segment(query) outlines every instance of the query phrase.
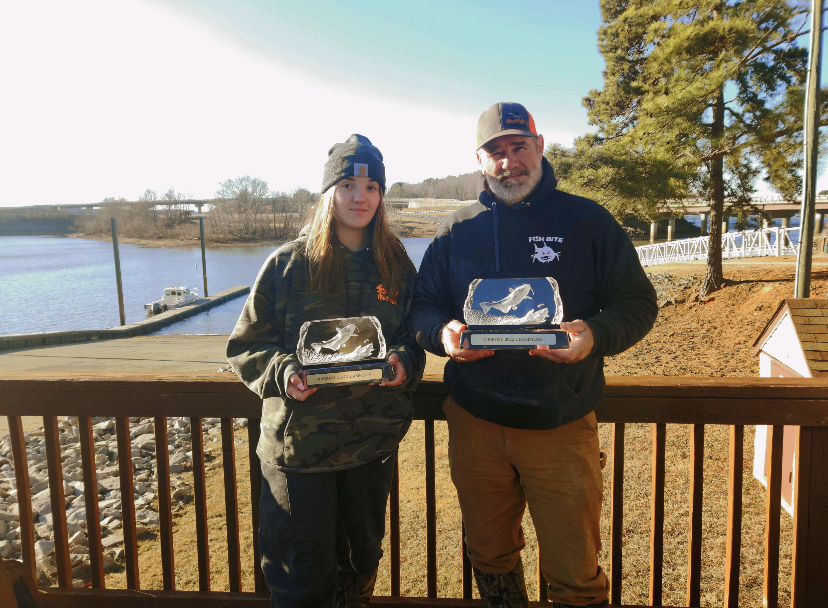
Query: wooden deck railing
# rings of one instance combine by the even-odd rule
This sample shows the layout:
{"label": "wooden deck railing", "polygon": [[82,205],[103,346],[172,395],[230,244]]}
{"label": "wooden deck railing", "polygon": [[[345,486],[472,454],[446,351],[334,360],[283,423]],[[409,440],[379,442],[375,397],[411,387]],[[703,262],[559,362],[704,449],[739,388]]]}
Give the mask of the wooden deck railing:
{"label": "wooden deck railing", "polygon": [[[45,606],[82,607],[93,601],[99,606],[140,607],[204,606],[208,608],[267,605],[266,589],[259,568],[256,538],[260,476],[255,450],[259,432],[260,401],[230,374],[71,374],[4,373],[0,375],[0,415],[9,416],[18,498],[23,561],[34,575],[35,564],[33,522],[25,445],[20,416],[43,416],[53,518],[58,586],[41,589],[38,598]],[[828,606],[828,380],[788,379],[615,377],[608,379],[607,396],[597,410],[599,422],[613,424],[610,546],[611,604],[620,605],[624,566],[622,562],[624,439],[626,423],[650,423],[653,429],[649,605],[661,605],[664,555],[665,453],[666,424],[691,424],[689,538],[686,606],[700,605],[702,546],[702,479],[705,425],[730,425],[725,606],[738,607],[741,536],[741,505],[744,425],[766,424],[771,426],[770,472],[766,503],[764,593],[769,608],[777,606],[779,579],[780,499],[783,424],[798,426],[791,603],[795,607]],[[141,591],[135,513],[131,491],[121,494],[127,590],[104,589],[104,573],[91,417],[115,417],[121,487],[132,488],[129,416],[155,417],[156,446],[167,445],[166,417],[191,417],[199,592],[176,591],[168,450],[156,449],[163,591]],[[425,423],[427,539],[425,555],[427,598],[399,598],[400,582],[399,482],[396,474],[390,504],[390,597],[375,599],[375,603],[390,606],[418,604],[465,605],[471,600],[437,599],[436,516],[434,421],[443,419],[442,404],[447,392],[435,378],[422,381],[415,396],[415,417]],[[72,589],[57,416],[78,415],[91,565],[91,589]],[[220,418],[226,513],[228,592],[211,592],[204,455],[201,418]],[[239,529],[233,427],[233,418],[248,418],[253,538],[241,539]],[[253,544],[255,589],[246,591],[241,588],[240,542]],[[462,585],[463,598],[471,598],[471,568],[463,556]]]}

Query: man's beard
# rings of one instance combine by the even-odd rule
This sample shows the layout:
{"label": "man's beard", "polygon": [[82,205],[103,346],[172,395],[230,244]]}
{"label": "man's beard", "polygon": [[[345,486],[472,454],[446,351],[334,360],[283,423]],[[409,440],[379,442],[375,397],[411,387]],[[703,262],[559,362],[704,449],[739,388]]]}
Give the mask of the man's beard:
{"label": "man's beard", "polygon": [[[514,171],[503,171],[497,176],[486,173],[487,182],[496,200],[510,206],[523,201],[535,188],[538,184],[542,176],[542,164],[538,163],[536,167],[532,170],[521,169]],[[514,175],[526,175],[530,178],[523,182],[503,181],[503,178]]]}

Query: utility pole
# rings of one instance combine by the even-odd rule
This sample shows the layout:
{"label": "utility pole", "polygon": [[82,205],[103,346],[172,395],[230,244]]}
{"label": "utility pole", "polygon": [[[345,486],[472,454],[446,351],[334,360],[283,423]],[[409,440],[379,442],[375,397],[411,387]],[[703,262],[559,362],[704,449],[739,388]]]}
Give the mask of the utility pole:
{"label": "utility pole", "polygon": [[804,155],[803,192],[801,211],[800,233],[795,282],[795,298],[810,298],[810,290],[816,195],[816,186],[819,136],[820,80],[823,0],[812,0],[810,41],[810,45],[804,119]]}
{"label": "utility pole", "polygon": [[116,218],[112,217],[111,220],[111,227],[114,256],[116,277],[117,290],[119,307],[120,325],[125,326],[125,316],[123,295],[121,277],[117,231],[116,222]]}
{"label": "utility pole", "polygon": [[203,221],[203,217],[200,216],[199,218],[201,246],[202,265],[203,275],[203,293],[204,297],[208,297],[207,278],[206,265],[205,242],[204,230]]}

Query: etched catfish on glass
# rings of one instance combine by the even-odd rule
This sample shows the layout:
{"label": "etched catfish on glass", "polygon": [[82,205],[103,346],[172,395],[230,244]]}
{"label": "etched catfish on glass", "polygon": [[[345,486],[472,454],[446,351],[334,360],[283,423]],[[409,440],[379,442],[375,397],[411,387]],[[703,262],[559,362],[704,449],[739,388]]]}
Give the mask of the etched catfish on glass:
{"label": "etched catfish on glass", "polygon": [[542,345],[552,348],[569,348],[568,333],[558,327],[563,317],[563,308],[557,282],[552,277],[534,277],[536,278],[476,279],[470,285],[464,307],[464,320],[468,328],[461,333],[460,344],[462,348],[509,349],[531,349]]}
{"label": "etched catfish on glass", "polygon": [[305,385],[311,387],[380,382],[393,379],[393,368],[386,360],[386,343],[379,320],[373,316],[307,321],[301,326],[297,346],[297,356],[302,366],[300,374]]}

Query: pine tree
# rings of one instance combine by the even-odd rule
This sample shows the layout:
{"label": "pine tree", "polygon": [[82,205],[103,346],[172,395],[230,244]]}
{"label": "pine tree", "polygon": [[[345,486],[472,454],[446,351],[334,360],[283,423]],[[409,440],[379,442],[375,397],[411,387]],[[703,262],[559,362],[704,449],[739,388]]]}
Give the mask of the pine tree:
{"label": "pine tree", "polygon": [[[771,186],[785,196],[795,197],[802,187],[797,169],[801,166],[803,89],[808,52],[795,44],[798,37],[804,35],[809,3],[804,0],[601,0],[602,24],[598,34],[599,49],[606,61],[604,90],[592,91],[584,101],[591,123],[599,127],[591,142],[592,153],[616,158],[621,177],[630,182],[659,180],[673,187],[663,189],[661,202],[654,199],[642,210],[646,216],[671,193],[696,192],[710,199],[711,209],[707,271],[701,290],[702,297],[722,287],[721,226],[726,196],[734,205],[747,201],[760,167]],[[636,177],[636,165],[653,169],[642,179]]]}

